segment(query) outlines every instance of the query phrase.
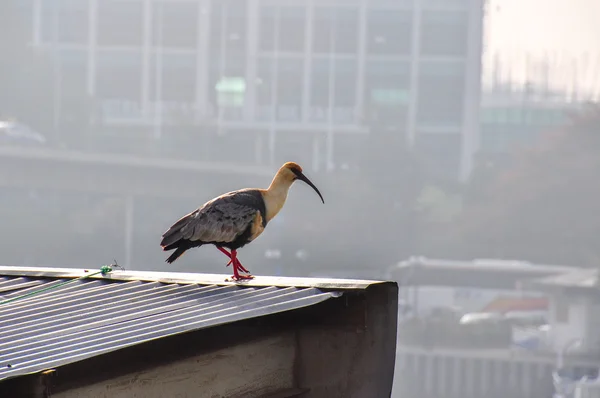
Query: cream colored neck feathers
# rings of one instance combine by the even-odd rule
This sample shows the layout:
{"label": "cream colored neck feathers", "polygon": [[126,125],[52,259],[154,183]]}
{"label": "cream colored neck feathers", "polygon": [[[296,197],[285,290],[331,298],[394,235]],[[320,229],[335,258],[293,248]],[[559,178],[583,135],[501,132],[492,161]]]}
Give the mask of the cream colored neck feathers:
{"label": "cream colored neck feathers", "polygon": [[260,191],[262,194],[265,201],[267,221],[268,222],[277,215],[284,205],[286,200],[289,189],[294,182],[295,174],[288,168],[282,167],[276,174],[271,183],[268,189]]}

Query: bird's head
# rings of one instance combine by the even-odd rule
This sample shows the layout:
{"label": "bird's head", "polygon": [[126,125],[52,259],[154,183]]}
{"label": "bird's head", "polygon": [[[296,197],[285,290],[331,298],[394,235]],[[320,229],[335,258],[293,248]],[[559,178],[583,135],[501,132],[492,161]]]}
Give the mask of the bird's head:
{"label": "bird's head", "polygon": [[300,180],[304,182],[314,189],[321,199],[324,204],[324,200],[319,190],[303,173],[301,166],[294,162],[286,162],[280,169],[278,173],[285,180],[290,184],[297,180]]}

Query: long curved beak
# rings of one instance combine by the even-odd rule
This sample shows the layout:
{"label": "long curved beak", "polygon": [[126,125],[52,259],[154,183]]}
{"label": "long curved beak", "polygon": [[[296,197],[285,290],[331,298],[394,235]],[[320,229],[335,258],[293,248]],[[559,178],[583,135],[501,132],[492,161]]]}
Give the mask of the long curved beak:
{"label": "long curved beak", "polygon": [[316,186],[301,172],[296,172],[298,173],[295,173],[298,179],[301,180],[307,184],[312,188],[314,189],[321,199],[324,205],[324,200],[320,192]]}

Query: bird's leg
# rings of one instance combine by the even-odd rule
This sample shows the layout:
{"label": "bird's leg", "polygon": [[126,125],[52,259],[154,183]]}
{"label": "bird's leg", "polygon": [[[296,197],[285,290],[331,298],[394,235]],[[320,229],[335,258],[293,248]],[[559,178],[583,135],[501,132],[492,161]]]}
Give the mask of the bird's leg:
{"label": "bird's leg", "polygon": [[250,272],[244,267],[243,266],[240,261],[239,261],[236,256],[235,262],[236,260],[237,266],[237,268],[242,271],[249,274]]}
{"label": "bird's leg", "polygon": [[[218,249],[229,258],[229,262],[227,263],[226,267],[230,267],[228,265],[233,263],[233,256],[227,250],[227,249],[217,246],[217,250]],[[243,271],[249,274],[251,272],[244,268],[244,267],[236,257],[237,267],[240,271]]]}
{"label": "bird's leg", "polygon": [[234,272],[233,279],[235,280],[246,279],[250,279],[255,278],[251,275],[240,275],[238,271],[238,269],[239,269],[247,273],[249,273],[241,264],[237,258],[237,250],[232,250],[231,253],[231,258],[233,266],[233,274]]}
{"label": "bird's leg", "polygon": [[[227,249],[221,247],[217,247],[220,251],[230,258],[230,261],[225,265],[228,266],[233,263],[232,254],[226,250]],[[242,271],[246,273],[249,273],[249,271],[243,267],[239,261],[237,261],[237,268]]]}
{"label": "bird's leg", "polygon": [[218,249],[224,254],[230,258],[230,261],[225,265],[228,266],[231,264],[232,264],[231,255],[227,250],[221,247],[217,246]]}
{"label": "bird's leg", "polygon": [[239,260],[238,261],[236,257],[236,260],[238,269],[244,272],[249,274],[250,272],[244,267],[243,266]]}

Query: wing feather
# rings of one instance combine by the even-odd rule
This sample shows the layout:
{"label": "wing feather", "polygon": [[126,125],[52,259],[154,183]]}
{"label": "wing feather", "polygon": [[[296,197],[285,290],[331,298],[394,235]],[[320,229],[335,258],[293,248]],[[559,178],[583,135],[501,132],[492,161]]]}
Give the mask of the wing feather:
{"label": "wing feather", "polygon": [[163,236],[162,246],[166,246],[181,239],[206,242],[232,242],[250,226],[259,212],[252,202],[246,200],[247,194],[239,191],[223,195],[208,202],[200,208],[178,220]]}

